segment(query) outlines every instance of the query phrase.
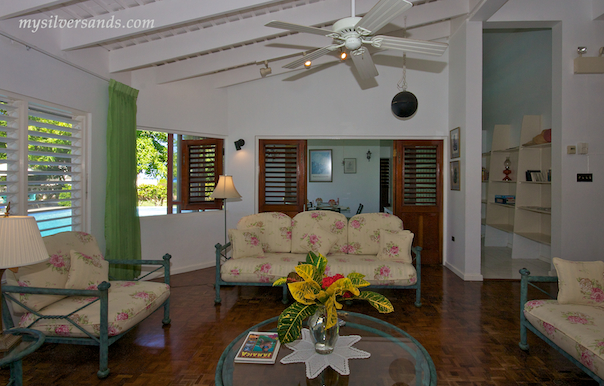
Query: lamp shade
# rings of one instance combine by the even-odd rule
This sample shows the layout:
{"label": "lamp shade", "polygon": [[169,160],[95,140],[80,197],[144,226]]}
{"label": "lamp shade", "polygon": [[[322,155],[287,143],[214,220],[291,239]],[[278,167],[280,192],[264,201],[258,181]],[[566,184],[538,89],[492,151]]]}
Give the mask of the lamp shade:
{"label": "lamp shade", "polygon": [[240,198],[241,196],[236,189],[233,182],[232,176],[226,175],[220,175],[218,182],[213,192],[209,198],[217,199]]}
{"label": "lamp shade", "polygon": [[35,218],[28,216],[10,216],[8,217],[0,217],[0,269],[13,268],[35,264],[50,259],[38,227]]}

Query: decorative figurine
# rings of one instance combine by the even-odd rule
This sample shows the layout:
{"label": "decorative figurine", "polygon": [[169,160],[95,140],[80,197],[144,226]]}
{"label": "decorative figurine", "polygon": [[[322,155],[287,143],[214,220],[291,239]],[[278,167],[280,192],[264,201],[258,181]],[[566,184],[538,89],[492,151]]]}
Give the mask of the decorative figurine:
{"label": "decorative figurine", "polygon": [[505,174],[505,178],[504,176],[503,181],[512,181],[512,179],[508,176],[513,172],[510,170],[511,162],[508,156],[504,162],[505,170],[503,170],[503,173]]}

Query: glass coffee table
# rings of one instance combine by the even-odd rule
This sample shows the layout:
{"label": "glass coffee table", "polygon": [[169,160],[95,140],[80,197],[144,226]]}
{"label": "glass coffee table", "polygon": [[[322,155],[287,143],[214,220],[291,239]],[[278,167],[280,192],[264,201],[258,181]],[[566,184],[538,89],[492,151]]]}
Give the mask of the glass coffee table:
{"label": "glass coffee table", "polygon": [[437,385],[435,366],[428,353],[419,342],[402,330],[388,323],[373,317],[358,313],[338,311],[338,317],[346,324],[340,328],[340,336],[361,335],[361,340],[355,343],[352,347],[368,352],[372,355],[366,359],[349,359],[350,374],[345,376],[338,373],[329,367],[314,379],[307,379],[305,363],[280,364],[280,360],[294,351],[282,345],[275,364],[260,364],[234,363],[234,358],[249,331],[276,331],[278,317],[271,318],[248,329],[231,342],[224,351],[218,363],[215,376],[216,386],[284,386],[323,385],[374,386],[411,385],[416,386]]}

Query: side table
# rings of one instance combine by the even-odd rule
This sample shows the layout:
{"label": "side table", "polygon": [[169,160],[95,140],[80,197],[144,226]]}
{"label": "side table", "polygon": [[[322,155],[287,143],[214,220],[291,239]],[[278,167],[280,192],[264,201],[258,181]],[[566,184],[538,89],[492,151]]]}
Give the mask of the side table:
{"label": "side table", "polygon": [[7,330],[3,332],[5,333],[25,335],[29,335],[30,338],[22,340],[18,345],[11,350],[5,353],[3,357],[0,360],[0,367],[10,366],[10,379],[7,385],[16,386],[23,386],[22,363],[22,359],[35,351],[44,343],[45,337],[43,333],[39,331],[30,329],[18,328],[16,329]]}

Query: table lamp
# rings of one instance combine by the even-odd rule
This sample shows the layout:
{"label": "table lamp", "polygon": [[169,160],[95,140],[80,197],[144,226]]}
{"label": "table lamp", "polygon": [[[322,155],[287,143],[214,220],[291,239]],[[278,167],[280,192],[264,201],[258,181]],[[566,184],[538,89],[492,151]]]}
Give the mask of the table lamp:
{"label": "table lamp", "polygon": [[[8,207],[4,217],[0,217],[0,279],[8,267],[12,269],[34,264],[48,260],[49,256],[38,227],[35,218],[30,216],[9,216]],[[3,332],[0,338],[0,352],[4,352],[8,351],[20,341],[20,336],[9,334],[4,334],[4,327]],[[0,322],[2,322],[2,307],[0,307]]]}
{"label": "table lamp", "polygon": [[225,230],[225,246],[227,243],[227,226],[226,207],[227,199],[232,198],[241,198],[241,196],[236,189],[233,182],[232,176],[228,175],[220,175],[218,182],[213,192],[210,197],[214,199],[224,199]]}

